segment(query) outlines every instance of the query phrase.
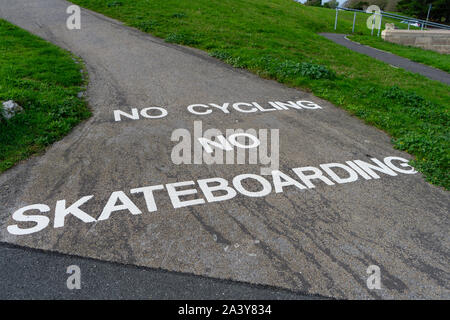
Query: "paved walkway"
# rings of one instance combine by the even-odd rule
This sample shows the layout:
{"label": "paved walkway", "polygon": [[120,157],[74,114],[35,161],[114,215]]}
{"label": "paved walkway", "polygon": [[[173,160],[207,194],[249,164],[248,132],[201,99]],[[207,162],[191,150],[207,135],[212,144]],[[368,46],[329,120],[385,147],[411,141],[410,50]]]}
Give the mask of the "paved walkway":
{"label": "paved walkway", "polygon": [[[305,295],[282,289],[204,277],[181,273],[126,265],[32,249],[19,247],[7,244],[0,244],[0,300],[25,299],[128,299],[164,299],[189,300],[193,299],[220,300],[224,299],[253,300],[295,300],[326,299],[322,297]],[[79,266],[81,274],[81,290],[69,290],[66,285],[68,277],[67,268],[74,265]]]}
{"label": "paved walkway", "polygon": [[444,83],[450,85],[450,74],[444,71],[421,64],[385,51],[380,50],[356,43],[347,39],[345,34],[321,33],[321,35],[331,40],[352,50],[369,56],[392,65],[412,72],[421,74],[433,80],[436,80]]}
{"label": "paved walkway", "polygon": [[[77,127],[68,136],[53,145],[42,155],[23,162],[0,176],[0,241],[28,247],[125,264],[274,286],[301,292],[339,298],[448,298],[448,267],[449,193],[426,183],[421,175],[412,173],[405,160],[392,160],[391,156],[410,159],[409,154],[393,149],[388,136],[329,103],[309,94],[228,66],[197,50],[170,44],[87,10],[82,10],[81,30],[67,30],[66,25],[68,2],[60,0],[1,0],[0,16],[84,58],[89,74],[88,100],[94,116]],[[207,129],[279,129],[279,148],[268,150],[279,154],[279,167],[284,176],[277,171],[265,176],[259,173],[264,164],[177,164],[173,157],[181,141],[176,133],[193,134],[182,139],[190,146],[196,141],[194,130],[194,121],[202,121],[203,132]],[[381,268],[381,289],[368,289],[367,284],[367,267],[375,264]],[[158,106],[167,110],[166,116],[150,119],[162,113],[146,109]],[[365,172],[350,160],[362,160]],[[370,166],[382,171],[371,171]]]}

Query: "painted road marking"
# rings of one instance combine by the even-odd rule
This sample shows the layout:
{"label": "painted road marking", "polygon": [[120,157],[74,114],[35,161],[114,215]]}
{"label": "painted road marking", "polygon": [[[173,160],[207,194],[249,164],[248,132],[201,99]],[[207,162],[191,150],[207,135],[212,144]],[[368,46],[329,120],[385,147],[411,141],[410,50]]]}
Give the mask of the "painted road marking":
{"label": "painted road marking", "polygon": [[[287,174],[277,170],[271,172],[272,184],[267,177],[249,173],[236,175],[232,180],[232,187],[227,179],[216,177],[194,181],[185,181],[135,188],[130,190],[130,194],[142,194],[145,200],[148,212],[156,212],[157,208],[154,192],[166,189],[174,209],[214,202],[219,202],[233,199],[238,193],[244,196],[255,198],[268,196],[274,190],[276,194],[284,192],[284,187],[293,186],[301,190],[315,188],[315,183],[319,180],[329,186],[357,181],[361,175],[365,180],[380,179],[379,172],[389,176],[396,176],[400,173],[405,174],[414,174],[418,172],[408,164],[408,160],[400,157],[388,156],[381,161],[375,158],[371,158],[372,163],[360,160],[346,161],[345,164],[339,163],[330,163],[322,164],[318,167],[309,166],[291,169],[300,181]],[[134,204],[124,191],[113,191],[97,219],[79,208],[94,197],[94,195],[84,196],[68,207],[65,200],[57,200],[55,207],[53,228],[59,228],[64,227],[65,216],[72,215],[85,223],[108,220],[113,212],[126,210],[133,215],[139,215],[144,212]],[[42,231],[50,225],[50,218],[46,215],[41,215],[52,211],[47,204],[33,204],[19,209],[12,214],[12,218],[17,222],[35,223],[34,227],[24,227],[17,224],[7,226],[8,233],[15,235],[26,235]],[[242,184],[244,180],[250,180],[254,185],[258,185],[258,191],[251,190]],[[196,199],[183,200],[182,197],[195,195]],[[196,185],[198,185],[205,198],[200,197]],[[42,214],[29,215],[24,213],[37,212]],[[220,196],[213,193],[218,191],[222,192]],[[343,171],[347,172],[345,176],[341,176]]]}
{"label": "painted road marking", "polygon": [[[249,113],[275,111],[283,111],[291,109],[302,110],[313,110],[322,109],[321,106],[314,102],[306,100],[300,100],[295,102],[293,101],[282,102],[278,101],[269,101],[265,106],[265,108],[260,104],[256,102],[246,103],[248,102],[225,103],[219,104],[214,103],[202,104],[191,104],[186,108],[189,113],[202,116],[210,114],[214,112],[220,112],[225,114],[229,114],[234,111],[242,113]],[[168,115],[168,111],[163,107],[148,107],[140,110],[137,108],[133,108],[129,111],[115,110],[113,112],[115,122],[119,122],[123,120],[138,120],[142,118],[151,119],[157,119],[166,117]]]}

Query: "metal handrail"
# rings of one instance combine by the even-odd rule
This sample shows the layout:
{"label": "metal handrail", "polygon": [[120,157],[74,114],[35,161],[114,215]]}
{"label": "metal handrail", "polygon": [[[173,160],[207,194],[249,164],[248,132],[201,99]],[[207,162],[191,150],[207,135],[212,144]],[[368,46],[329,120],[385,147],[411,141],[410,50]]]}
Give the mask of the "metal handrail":
{"label": "metal handrail", "polygon": [[[405,20],[409,22],[420,22],[423,31],[424,26],[428,26],[437,28],[441,29],[450,30],[450,26],[420,19],[415,18],[406,16],[399,15],[387,12],[381,11],[380,9],[380,13],[372,12],[367,12],[363,10],[346,8],[342,7],[336,7],[335,31],[337,27],[337,20],[338,10],[350,11],[355,13],[353,23],[352,32],[354,32],[354,28],[356,15],[356,12],[359,12],[372,15],[375,14],[380,14],[382,19],[383,16],[394,19],[401,20]],[[409,30],[410,23],[408,23],[408,28]],[[381,23],[380,26],[381,29]]]}

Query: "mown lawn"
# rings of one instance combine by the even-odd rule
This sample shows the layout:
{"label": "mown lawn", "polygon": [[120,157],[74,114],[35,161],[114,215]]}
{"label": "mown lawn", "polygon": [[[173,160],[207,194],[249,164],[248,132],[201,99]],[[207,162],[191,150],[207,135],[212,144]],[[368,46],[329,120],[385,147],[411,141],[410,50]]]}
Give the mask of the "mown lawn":
{"label": "mown lawn", "polygon": [[75,62],[71,54],[0,19],[0,103],[9,100],[13,100],[23,107],[24,111],[7,121],[0,116],[0,173],[9,168],[19,161],[41,151],[47,146],[65,135],[79,122],[89,117],[90,113],[85,102],[76,96],[85,82],[80,71],[82,67],[79,61]]}
{"label": "mown lawn", "polygon": [[410,60],[422,63],[442,70],[450,73],[450,54],[441,54],[437,52],[429,50],[425,50],[420,48],[396,44],[385,41],[379,37],[374,37],[362,35],[350,35],[349,39],[362,44],[386,51],[390,52],[403,57],[410,59]]}

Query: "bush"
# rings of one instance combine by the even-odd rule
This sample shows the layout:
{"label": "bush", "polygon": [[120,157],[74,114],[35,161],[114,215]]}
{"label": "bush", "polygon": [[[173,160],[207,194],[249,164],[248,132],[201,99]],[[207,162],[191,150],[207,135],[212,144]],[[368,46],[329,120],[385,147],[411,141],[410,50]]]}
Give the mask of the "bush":
{"label": "bush", "polygon": [[261,59],[263,63],[266,67],[272,74],[286,78],[294,78],[300,76],[315,80],[320,79],[334,79],[335,75],[334,71],[330,70],[325,66],[316,64],[309,62],[297,62],[290,60],[286,60],[281,62],[276,59],[272,59],[266,57]]}

